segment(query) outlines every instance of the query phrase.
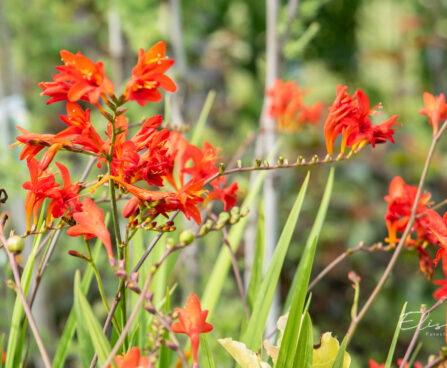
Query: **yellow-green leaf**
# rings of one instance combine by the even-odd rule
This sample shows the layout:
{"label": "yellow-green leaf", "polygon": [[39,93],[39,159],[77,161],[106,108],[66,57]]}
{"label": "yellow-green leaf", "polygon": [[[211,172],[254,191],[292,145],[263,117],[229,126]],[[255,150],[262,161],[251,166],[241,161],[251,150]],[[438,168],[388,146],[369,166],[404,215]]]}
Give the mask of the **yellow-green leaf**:
{"label": "yellow-green leaf", "polygon": [[[336,358],[338,351],[340,347],[338,340],[332,336],[331,332],[325,332],[321,337],[320,342],[320,346],[314,349],[313,351],[312,368],[332,368]],[[349,354],[345,352],[343,362],[343,368],[349,368],[351,360]]]}

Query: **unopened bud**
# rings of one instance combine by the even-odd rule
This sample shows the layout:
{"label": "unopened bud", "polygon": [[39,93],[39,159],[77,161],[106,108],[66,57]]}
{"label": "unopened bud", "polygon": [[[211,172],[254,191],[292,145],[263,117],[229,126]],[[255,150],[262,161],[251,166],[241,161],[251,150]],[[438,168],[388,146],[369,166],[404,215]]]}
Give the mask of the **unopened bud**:
{"label": "unopened bud", "polygon": [[68,254],[75,257],[81,258],[89,262],[90,262],[90,259],[86,256],[79,252],[75,250],[70,250],[69,249]]}
{"label": "unopened bud", "polygon": [[166,244],[167,249],[170,249],[174,247],[175,246],[175,242],[173,238],[167,238],[166,243]]}
{"label": "unopened bud", "polygon": [[6,242],[6,246],[9,251],[13,253],[18,254],[24,249],[24,241],[20,236],[16,235],[9,237]]}
{"label": "unopened bud", "polygon": [[195,236],[192,230],[190,229],[189,229],[181,232],[179,237],[180,243],[184,246],[191,244],[194,241],[195,237]]}

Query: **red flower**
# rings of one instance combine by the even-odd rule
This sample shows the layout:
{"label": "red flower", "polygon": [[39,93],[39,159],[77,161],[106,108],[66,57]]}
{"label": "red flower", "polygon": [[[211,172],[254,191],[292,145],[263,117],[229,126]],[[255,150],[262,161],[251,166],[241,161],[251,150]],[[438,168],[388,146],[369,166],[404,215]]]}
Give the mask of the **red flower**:
{"label": "red flower", "polygon": [[376,363],[373,359],[369,359],[369,368],[384,368],[385,366],[385,364],[380,364]]}
{"label": "red flower", "polygon": [[31,220],[32,215],[34,215],[34,220],[33,225],[37,224],[38,213],[44,199],[48,197],[54,197],[56,194],[58,185],[55,180],[54,175],[44,170],[40,170],[40,162],[33,158],[29,158],[27,162],[31,180],[24,183],[23,188],[29,191],[25,201],[25,208],[27,223],[27,229],[30,230]]}
{"label": "red flower", "polygon": [[43,82],[38,84],[43,90],[41,94],[51,97],[47,104],[63,100],[75,101],[82,100],[88,101],[93,104],[97,103],[101,94],[112,94],[114,89],[113,83],[105,76],[102,62],[95,63],[80,53],[74,54],[65,50],[61,50],[60,53],[64,65],[56,67],[60,74],[53,75],[54,82]]}
{"label": "red flower", "polygon": [[157,102],[161,100],[162,96],[158,89],[161,88],[170,92],[175,92],[177,88],[174,82],[164,74],[174,63],[174,61],[165,56],[166,50],[166,44],[161,41],[156,44],[146,52],[142,49],[140,49],[138,60],[132,71],[132,76],[123,95],[129,100],[134,100],[143,107],[147,101],[152,102]]}
{"label": "red flower", "polygon": [[85,236],[86,240],[97,236],[102,241],[106,249],[110,262],[113,263],[113,254],[110,235],[105,225],[103,211],[97,207],[95,203],[88,197],[85,197],[82,206],[82,211],[73,213],[73,217],[77,224],[67,230],[67,235],[74,237],[79,236]]}
{"label": "red flower", "polygon": [[[141,356],[140,348],[133,346],[127,353],[122,355],[117,355],[113,357],[118,368],[151,368],[153,367],[149,360],[149,358]],[[109,368],[112,366],[109,364]]]}
{"label": "red flower", "polygon": [[15,127],[24,135],[16,136],[17,142],[11,145],[11,147],[18,145],[25,145],[20,154],[20,160],[34,158],[40,151],[46,147],[50,147],[48,151],[43,155],[40,166],[41,170],[44,170],[48,167],[58,150],[62,148],[63,144],[71,144],[65,137],[59,137],[53,134],[42,134],[30,132],[18,126]]}
{"label": "red flower", "polygon": [[302,100],[306,92],[301,89],[300,85],[292,81],[284,82],[279,79],[276,79],[272,87],[267,92],[271,99],[271,104],[269,110],[270,116],[276,119],[280,129],[290,131],[298,130],[303,124],[307,122],[315,124],[319,123],[321,119],[321,113],[323,106],[322,102],[317,102],[310,106],[306,106]]}
{"label": "red flower", "polygon": [[447,297],[447,279],[443,279],[445,280],[436,280],[432,282],[436,285],[442,286],[440,288],[435,291],[433,295],[435,299],[440,299],[444,297]]}
{"label": "red flower", "polygon": [[184,310],[175,307],[175,311],[179,313],[179,321],[172,323],[171,327],[173,332],[178,333],[183,333],[188,335],[190,339],[193,355],[193,361],[196,365],[198,362],[198,353],[200,338],[200,333],[207,333],[213,330],[213,326],[205,321],[208,313],[207,309],[202,311],[199,299],[195,294],[191,294],[186,303]]}
{"label": "red flower", "polygon": [[[419,362],[414,362],[413,365],[414,368],[423,368],[423,365]],[[398,359],[397,363],[400,368],[400,366],[401,364],[403,359]],[[405,363],[404,368],[408,368],[408,363]]]}
{"label": "red flower", "polygon": [[[397,232],[403,232],[405,229],[408,223],[417,192],[417,187],[406,184],[401,177],[397,176],[390,182],[389,195],[385,196],[385,199],[388,203],[388,210],[385,218],[389,234],[387,241],[393,246],[397,240]],[[427,219],[425,215],[424,217],[417,218],[412,228],[417,232],[419,239],[426,239],[430,237],[430,232],[427,231]],[[428,211],[427,205],[431,197],[429,193],[423,193],[420,197],[416,213],[417,216]]]}
{"label": "red flower", "polygon": [[2,353],[2,364],[5,363],[6,359],[6,353]]}
{"label": "red flower", "polygon": [[429,122],[433,127],[433,135],[436,135],[438,131],[438,127],[441,120],[447,119],[447,106],[445,96],[442,92],[438,97],[436,97],[426,91],[425,93],[423,93],[424,108],[419,111],[419,113],[425,115],[429,118]]}
{"label": "red flower", "polygon": [[333,152],[333,145],[338,135],[342,135],[341,153],[344,154],[346,146],[355,149],[369,143],[374,147],[376,143],[383,143],[388,140],[394,143],[393,135],[394,133],[393,125],[400,125],[396,122],[397,114],[387,120],[373,127],[369,117],[380,112],[376,111],[381,105],[370,108],[369,99],[359,88],[352,97],[347,92],[347,86],[338,85],[336,98],[329,110],[329,114],[325,122],[324,128],[327,150],[331,156]]}
{"label": "red flower", "polygon": [[71,206],[74,212],[78,212],[82,211],[82,206],[78,195],[80,188],[78,184],[72,183],[68,169],[63,165],[57,162],[56,163],[57,167],[58,165],[63,182],[62,188],[56,190],[53,197],[48,206],[47,213],[47,222],[51,214],[54,218],[58,218],[64,215],[70,206]]}
{"label": "red flower", "polygon": [[226,187],[221,189],[219,188],[215,189],[208,194],[207,200],[215,200],[213,199],[221,200],[224,204],[224,210],[226,211],[228,210],[236,204],[237,200],[238,183],[236,182],[235,182],[230,185]]}
{"label": "red flower", "polygon": [[71,102],[67,102],[66,106],[67,114],[66,116],[62,115],[59,116],[61,119],[68,127],[64,130],[58,133],[56,137],[63,137],[67,139],[72,139],[71,144],[77,144],[84,150],[99,154],[102,153],[108,153],[104,147],[104,142],[93,126],[90,120],[90,109],[83,110],[78,104]]}

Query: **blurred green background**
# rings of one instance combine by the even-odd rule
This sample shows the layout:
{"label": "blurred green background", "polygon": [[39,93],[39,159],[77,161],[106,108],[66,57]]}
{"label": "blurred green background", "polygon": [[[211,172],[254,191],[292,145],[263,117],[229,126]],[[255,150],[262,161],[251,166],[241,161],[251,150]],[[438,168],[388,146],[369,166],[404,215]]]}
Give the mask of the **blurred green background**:
{"label": "blurred green background", "polygon": [[[147,49],[157,41],[164,40],[168,43],[168,55],[176,59],[172,74],[180,91],[170,96],[172,124],[195,123],[209,90],[217,92],[203,138],[220,148],[220,160],[228,163],[236,151],[258,127],[264,93],[265,57],[265,6],[260,0],[173,0],[169,1],[139,0],[80,0],[66,1],[44,0],[1,0],[0,5],[0,187],[5,188],[10,196],[6,208],[14,214],[15,227],[24,231],[22,206],[25,193],[20,184],[28,180],[25,162],[18,162],[19,149],[9,150],[8,145],[14,141],[16,123],[36,132],[57,132],[64,126],[56,115],[65,113],[63,104],[46,105],[37,83],[49,80],[60,62],[59,50],[80,51],[93,60],[102,60],[118,91],[123,90],[140,48]],[[370,97],[371,105],[383,102],[385,117],[397,113],[403,126],[396,131],[396,143],[364,148],[361,154],[351,160],[336,165],[336,186],[317,254],[314,275],[344,250],[363,241],[367,244],[382,241],[386,236],[384,196],[393,177],[400,174],[407,183],[416,185],[431,140],[432,130],[424,116],[419,115],[424,90],[436,94],[447,91],[447,0],[301,0],[288,42],[282,47],[280,77],[285,80],[293,79],[309,90],[308,103],[321,100],[328,106],[334,100],[337,83],[350,85],[350,94],[360,87]],[[416,311],[421,303],[432,304],[434,286],[419,272],[416,252],[407,251],[401,257],[391,279],[360,326],[349,349],[353,359],[353,367],[366,367],[368,357],[384,362],[403,301],[409,301],[408,311]],[[357,253],[333,270],[313,291],[310,313],[318,332],[332,331],[342,337],[348,327],[353,291],[346,274],[353,269],[362,277],[360,301],[370,294],[391,254]],[[48,339],[56,339],[62,328],[72,297],[73,269],[84,266],[81,261],[67,256],[67,250],[82,247],[78,240],[63,236],[44,279],[44,308],[38,312]],[[192,252],[178,265],[177,280],[182,279],[174,297],[179,307],[189,292],[201,293],[221,243],[220,235],[212,235],[197,243],[198,251]],[[281,297],[285,298],[298,261],[298,257],[316,213],[329,169],[322,166],[311,169],[311,185],[281,280]],[[211,340],[231,336],[237,338],[243,310],[233,278],[229,276],[213,322],[215,326],[210,342],[220,367],[231,367],[231,358]],[[282,136],[281,155],[292,161],[299,155],[309,158],[314,154],[326,155],[322,124]],[[284,222],[305,173],[305,169],[283,171],[277,179],[280,228]],[[446,139],[440,143],[428,176],[427,187],[436,203],[447,197]],[[443,336],[428,336],[422,331],[421,361],[445,344]],[[163,103],[147,105],[144,109],[131,107],[130,115],[132,122],[163,111]],[[0,314],[10,314],[14,293],[2,283],[0,287]],[[58,154],[58,160],[72,166],[72,177],[79,177],[85,164],[69,154]],[[414,331],[403,331],[399,339],[396,356],[402,356]],[[287,23],[287,2],[282,0],[278,31],[283,34]],[[0,253],[0,278],[9,277],[5,256]],[[445,313],[443,307],[432,316],[433,323],[445,324]],[[246,193],[249,175],[233,176]],[[246,150],[242,160],[248,164],[253,161],[253,143]],[[1,318],[0,333],[7,331],[9,319]],[[238,254],[240,268],[245,267],[242,249]],[[113,294],[114,284],[110,282],[108,293]],[[442,277],[437,269],[434,279]]]}

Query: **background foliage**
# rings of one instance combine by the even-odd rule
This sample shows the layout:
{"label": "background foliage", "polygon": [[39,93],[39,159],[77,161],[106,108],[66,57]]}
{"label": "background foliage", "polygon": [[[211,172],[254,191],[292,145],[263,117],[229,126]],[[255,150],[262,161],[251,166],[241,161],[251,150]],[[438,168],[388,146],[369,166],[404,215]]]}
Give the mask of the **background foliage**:
{"label": "background foliage", "polygon": [[[413,185],[419,176],[432,133],[424,117],[417,114],[422,105],[422,92],[429,91],[435,94],[446,91],[447,0],[301,0],[297,20],[293,23],[290,40],[283,48],[281,78],[295,80],[310,90],[309,102],[320,100],[331,104],[337,83],[349,84],[351,92],[360,87],[370,96],[372,104],[383,102],[385,114],[397,113],[402,124],[396,135],[396,144],[365,150],[353,160],[337,165],[333,195],[315,261],[314,274],[344,250],[363,241],[369,245],[386,237],[384,196],[393,175],[400,175]],[[12,199],[7,205],[13,213],[18,213],[25,192],[19,188],[25,177],[25,164],[17,162],[18,150],[9,150],[6,143],[13,143],[14,124],[28,125],[31,131],[52,132],[62,128],[55,114],[62,114],[61,105],[46,106],[36,83],[50,78],[59,59],[59,50],[81,51],[93,60],[104,60],[107,72],[123,87],[122,75],[128,75],[140,48],[147,48],[158,40],[176,41],[172,1],[138,0],[119,1],[93,0],[60,1],[54,0],[4,0],[0,5],[0,112],[3,116],[0,137],[0,186],[6,189]],[[181,4],[182,34],[180,54],[171,47],[170,55],[177,60],[174,77],[179,83],[181,119],[172,111],[172,122],[195,123],[209,89],[214,89],[217,94],[202,138],[221,148],[221,161],[226,163],[257,127],[262,106],[265,57],[265,10],[258,0],[184,0]],[[354,366],[364,366],[368,357],[384,362],[403,299],[409,302],[407,310],[417,310],[420,303],[432,304],[433,286],[419,273],[416,255],[405,251],[392,278],[357,332],[350,348]],[[313,291],[311,315],[314,326],[322,328],[313,335],[330,330],[342,337],[347,327],[353,292],[346,274],[353,268],[362,278],[361,295],[369,294],[390,254],[355,254],[334,270]],[[80,245],[68,237],[63,239],[45,278],[44,309],[38,311],[47,339],[58,335],[72,302],[73,270],[84,266],[80,261],[67,256],[67,251]],[[221,244],[220,234],[212,234],[180,257],[176,273],[183,282],[176,293],[171,305],[179,305],[188,293],[202,291]],[[281,277],[281,297],[285,299],[303,247],[317,210],[328,173],[328,167],[312,168],[312,181]],[[229,336],[238,329],[244,311],[233,278],[228,278],[213,320],[216,338]],[[314,153],[325,154],[322,125],[284,136],[279,152],[292,161],[299,154],[310,158]],[[288,170],[277,178],[280,206],[278,216],[283,224],[305,175],[304,169]],[[441,142],[428,177],[428,187],[437,203],[447,196],[446,158],[447,143]],[[123,50],[117,57],[111,50],[109,39],[110,11],[119,16]],[[437,351],[444,341],[443,337],[422,335],[422,355]],[[3,284],[0,288],[0,314],[10,310],[15,295]],[[11,94],[24,97],[26,109],[7,114]],[[229,367],[232,363],[229,356],[219,347],[211,346],[216,360]],[[399,357],[411,337],[411,332],[402,331],[395,354]],[[282,1],[280,31],[286,28],[287,3]],[[84,163],[72,162],[73,176],[80,176]],[[243,190],[247,192],[248,176],[242,174],[237,178]],[[253,161],[252,144],[245,153],[243,161]],[[431,319],[443,323],[445,316],[441,309]],[[9,322],[1,319],[0,333],[6,331]],[[146,105],[145,117],[155,113],[154,107]],[[237,253],[243,269],[243,253]],[[132,117],[137,121],[143,117],[135,113]],[[0,266],[7,261],[1,253]],[[115,292],[111,283],[109,293]]]}

